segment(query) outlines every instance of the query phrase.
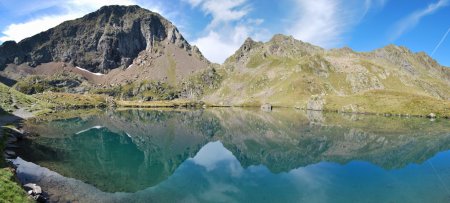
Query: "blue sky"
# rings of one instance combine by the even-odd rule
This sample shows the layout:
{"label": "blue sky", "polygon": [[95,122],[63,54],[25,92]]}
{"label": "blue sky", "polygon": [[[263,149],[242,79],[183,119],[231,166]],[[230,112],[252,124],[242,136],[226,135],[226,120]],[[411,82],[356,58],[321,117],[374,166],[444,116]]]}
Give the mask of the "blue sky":
{"label": "blue sky", "polygon": [[406,46],[416,52],[425,51],[443,65],[450,66],[450,40],[446,37],[450,30],[450,0],[292,0],[67,0],[63,1],[59,0],[0,0],[0,41],[13,40],[20,40],[55,26],[63,21],[80,17],[105,5],[119,4],[124,5],[136,4],[161,14],[173,22],[191,44],[197,45],[206,57],[212,61],[221,63],[237,49],[248,36],[256,40],[267,41],[275,34],[280,33],[293,36],[298,39],[327,48],[350,47],[357,51],[368,51],[391,44]]}

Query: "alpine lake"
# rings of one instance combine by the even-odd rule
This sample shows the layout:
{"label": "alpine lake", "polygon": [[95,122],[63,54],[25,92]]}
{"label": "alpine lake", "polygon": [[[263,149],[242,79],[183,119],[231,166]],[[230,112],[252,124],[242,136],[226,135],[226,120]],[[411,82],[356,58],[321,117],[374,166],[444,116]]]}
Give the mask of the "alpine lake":
{"label": "alpine lake", "polygon": [[80,113],[72,118],[58,119],[29,119],[23,124],[26,131],[36,134],[20,142],[16,152],[19,157],[13,160],[20,181],[26,183],[31,182],[40,185],[53,202],[298,202],[450,202],[450,121],[446,119],[431,120],[426,118],[386,117],[371,115],[344,114],[277,108],[267,113],[257,108],[208,108],[204,109],[122,109]]}

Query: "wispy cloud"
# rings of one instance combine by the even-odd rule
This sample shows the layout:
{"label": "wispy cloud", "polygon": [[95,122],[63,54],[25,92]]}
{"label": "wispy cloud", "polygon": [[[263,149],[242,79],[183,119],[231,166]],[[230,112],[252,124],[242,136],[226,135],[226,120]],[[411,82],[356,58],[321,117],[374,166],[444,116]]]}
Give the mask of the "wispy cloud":
{"label": "wispy cloud", "polygon": [[368,0],[364,1],[346,0],[294,0],[295,5],[294,7],[293,14],[285,30],[286,33],[292,35],[296,38],[310,43],[328,48],[340,45],[344,39],[344,34],[351,30],[356,25],[361,21],[371,8],[384,6],[386,0]]}
{"label": "wispy cloud", "polygon": [[205,15],[210,15],[212,19],[203,31],[203,35],[193,41],[192,44],[196,45],[209,60],[217,63],[221,63],[238,49],[248,36],[252,36],[257,38],[263,35],[266,32],[258,27],[264,22],[262,19],[253,19],[248,17],[249,12],[252,11],[252,7],[248,4],[246,0],[184,0],[194,8],[199,8],[203,11]]}
{"label": "wispy cloud", "polygon": [[397,39],[406,32],[412,29],[419,23],[422,18],[432,14],[439,10],[440,9],[445,7],[449,5],[450,1],[450,0],[438,0],[437,2],[429,4],[426,8],[419,10],[416,11],[409,15],[405,18],[398,22],[395,26],[394,30],[391,35],[390,40],[393,41]]}
{"label": "wispy cloud", "polygon": [[[280,32],[291,35],[298,39],[329,48],[342,44],[344,40],[344,34],[351,30],[353,26],[360,22],[367,13],[373,8],[382,8],[387,0],[310,0],[291,0],[293,4],[288,9],[292,13],[285,22],[282,18],[279,22],[285,30],[274,31],[270,31],[270,28],[263,28],[257,24],[248,23],[253,20],[248,17],[253,8],[244,0],[184,0],[196,8],[200,8],[204,11],[206,15],[212,15],[211,23],[206,27],[204,36],[194,40],[193,44],[197,45],[207,58],[214,62],[222,62],[239,48],[246,37],[251,37],[257,40],[263,40],[268,39],[272,35]],[[245,19],[247,23],[243,23]]]}
{"label": "wispy cloud", "polygon": [[65,15],[57,15],[45,16],[22,23],[12,24],[6,27],[6,29],[2,31],[2,36],[0,37],[0,41],[6,41],[10,40],[19,41],[25,38],[32,36],[57,25],[64,21],[76,18],[81,15],[78,13],[70,13]]}
{"label": "wispy cloud", "polygon": [[222,23],[227,23],[231,21],[235,21],[240,19],[249,13],[250,7],[246,4],[246,0],[188,0],[186,1],[192,5],[190,6],[196,7],[200,7],[207,15],[211,15],[213,18],[208,27],[210,28],[214,28]]}
{"label": "wispy cloud", "polygon": [[[19,41],[27,37],[29,37],[41,32],[49,29],[67,20],[75,19],[95,10],[105,5],[130,5],[139,4],[139,2],[135,0],[70,0],[62,4],[61,2],[53,1],[49,1],[44,5],[40,5],[37,3],[35,7],[26,7],[26,12],[32,13],[45,8],[55,7],[62,11],[56,14],[48,15],[41,15],[27,21],[19,23],[15,23],[8,25],[5,29],[1,31],[0,41],[5,41],[12,40]],[[156,12],[162,12],[159,8],[144,2],[144,7]]]}
{"label": "wispy cloud", "polygon": [[450,32],[450,27],[445,34],[443,36],[437,45],[436,45],[431,54],[431,56],[433,56],[437,50],[438,50],[441,45],[445,40]]}
{"label": "wispy cloud", "polygon": [[226,26],[219,29],[209,30],[207,34],[193,41],[192,44],[198,46],[207,59],[217,63],[221,63],[225,61],[227,57],[231,56],[236,50],[240,47],[247,37],[251,36],[258,40],[264,33],[264,31],[257,31],[257,25],[253,22],[246,22],[248,23],[243,23],[232,26]]}

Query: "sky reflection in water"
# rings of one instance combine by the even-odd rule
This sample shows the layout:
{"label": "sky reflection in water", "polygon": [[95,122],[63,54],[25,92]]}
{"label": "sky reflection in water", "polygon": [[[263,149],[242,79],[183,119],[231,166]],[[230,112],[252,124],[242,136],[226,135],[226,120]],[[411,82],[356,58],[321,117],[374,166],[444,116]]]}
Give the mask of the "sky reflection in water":
{"label": "sky reflection in water", "polygon": [[[186,112],[138,111],[113,112],[77,119],[28,124],[34,132],[44,128],[48,134],[25,144],[35,151],[34,155],[23,153],[24,159],[49,168],[67,177],[74,177],[86,183],[75,182],[64,177],[48,176],[37,180],[24,166],[18,170],[22,178],[39,183],[59,201],[76,200],[107,202],[113,201],[202,202],[405,202],[450,202],[450,135],[448,121],[432,122],[425,119],[410,120],[376,117],[346,118],[339,115],[313,115],[296,112],[279,112],[265,113],[254,111],[213,110]],[[67,190],[75,193],[67,198]]]}

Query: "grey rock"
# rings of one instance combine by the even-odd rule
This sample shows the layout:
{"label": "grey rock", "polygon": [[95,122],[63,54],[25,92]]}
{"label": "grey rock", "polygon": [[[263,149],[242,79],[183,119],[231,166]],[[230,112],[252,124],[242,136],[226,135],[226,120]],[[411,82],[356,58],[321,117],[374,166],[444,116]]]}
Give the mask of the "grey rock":
{"label": "grey rock", "polygon": [[47,202],[47,198],[42,195],[37,195],[33,196],[33,199],[40,203],[44,203]]}
{"label": "grey rock", "polygon": [[261,110],[266,111],[271,111],[272,109],[272,105],[267,103],[265,105],[264,103],[261,107]]}
{"label": "grey rock", "polygon": [[58,61],[70,63],[93,72],[107,73],[109,70],[130,65],[140,52],[145,51],[156,53],[164,43],[171,43],[182,49],[186,50],[190,54],[198,55],[198,49],[193,49],[179,32],[177,28],[169,21],[158,14],[142,8],[138,6],[104,6],[95,12],[88,14],[81,18],[65,22],[53,28],[21,41],[18,43],[11,41],[3,43],[0,47],[0,71],[9,63],[14,63],[18,64],[25,63],[33,67],[43,63]]}
{"label": "grey rock", "polygon": [[16,153],[14,151],[6,150],[5,151],[5,155],[8,155],[6,156],[12,158],[16,157]]}
{"label": "grey rock", "polygon": [[307,110],[310,110],[323,111],[324,106],[325,102],[325,100],[322,96],[318,95],[312,95],[307,104]]}
{"label": "grey rock", "polygon": [[17,142],[18,139],[14,136],[12,136],[8,138],[7,143],[13,143]]}
{"label": "grey rock", "polygon": [[18,148],[18,146],[13,144],[8,144],[7,143],[6,148]]}
{"label": "grey rock", "polygon": [[27,184],[26,184],[23,186],[25,190],[30,191],[31,191],[31,194],[36,195],[41,194],[42,192],[42,191],[41,187],[33,183],[29,183]]}
{"label": "grey rock", "polygon": [[431,113],[427,115],[427,118],[436,118],[437,117],[436,114],[432,113]]}

